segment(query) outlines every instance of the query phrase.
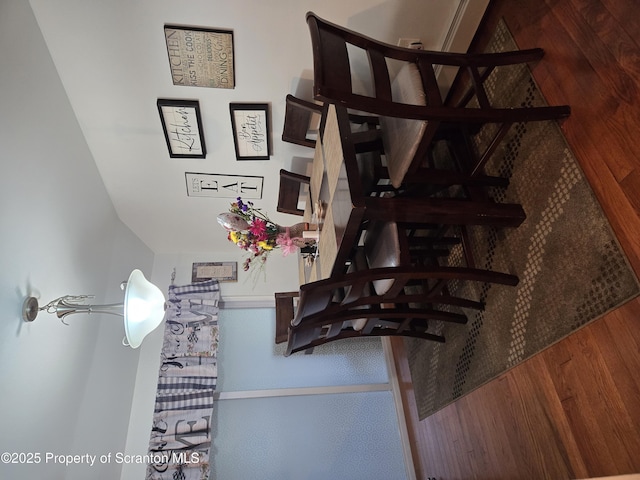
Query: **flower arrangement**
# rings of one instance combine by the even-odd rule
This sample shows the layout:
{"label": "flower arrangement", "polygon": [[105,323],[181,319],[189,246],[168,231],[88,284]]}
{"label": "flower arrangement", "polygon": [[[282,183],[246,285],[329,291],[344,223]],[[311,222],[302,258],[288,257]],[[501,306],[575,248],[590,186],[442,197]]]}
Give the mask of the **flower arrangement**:
{"label": "flower arrangement", "polygon": [[218,215],[218,221],[228,232],[228,240],[250,253],[243,263],[243,271],[255,270],[263,271],[265,265],[269,255],[274,249],[281,249],[284,256],[297,251],[300,238],[291,236],[288,228],[284,229],[273,222],[269,218],[260,208],[256,208],[253,202],[244,202],[241,197],[237,197],[236,202],[232,203],[228,213]]}

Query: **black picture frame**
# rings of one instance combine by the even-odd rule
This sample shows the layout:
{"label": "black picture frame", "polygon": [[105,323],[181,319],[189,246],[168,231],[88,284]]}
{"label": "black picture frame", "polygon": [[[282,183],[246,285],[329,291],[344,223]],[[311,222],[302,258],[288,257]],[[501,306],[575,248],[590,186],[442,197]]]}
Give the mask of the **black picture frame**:
{"label": "black picture frame", "polygon": [[158,99],[157,105],[170,158],[206,158],[206,149],[200,109],[198,100]]}
{"label": "black picture frame", "polygon": [[235,198],[239,196],[245,199],[262,199],[264,180],[263,176],[225,174],[200,173],[194,172],[185,172],[187,196],[192,197]]}
{"label": "black picture frame", "polygon": [[235,88],[235,67],[234,38],[233,31],[229,30],[167,24],[163,27],[173,85],[231,89]]}
{"label": "black picture frame", "polygon": [[270,130],[269,103],[230,103],[230,109],[231,121],[234,140],[234,144],[237,160],[269,160],[271,151]]}

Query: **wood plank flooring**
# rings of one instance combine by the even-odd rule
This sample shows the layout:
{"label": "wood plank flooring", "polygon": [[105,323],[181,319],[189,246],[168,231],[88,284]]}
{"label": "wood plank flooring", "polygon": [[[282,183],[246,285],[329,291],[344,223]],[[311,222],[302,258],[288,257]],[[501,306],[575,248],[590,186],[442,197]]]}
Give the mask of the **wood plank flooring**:
{"label": "wood plank flooring", "polygon": [[[418,421],[403,343],[395,338],[392,343],[401,382],[418,479],[573,479],[640,472],[640,300],[635,299],[423,421]],[[533,74],[549,104],[571,104],[573,114],[561,126],[636,273],[640,272],[640,3],[635,0],[494,0],[471,48],[480,50],[499,18],[503,17],[520,48],[544,47],[545,58],[533,67]]]}

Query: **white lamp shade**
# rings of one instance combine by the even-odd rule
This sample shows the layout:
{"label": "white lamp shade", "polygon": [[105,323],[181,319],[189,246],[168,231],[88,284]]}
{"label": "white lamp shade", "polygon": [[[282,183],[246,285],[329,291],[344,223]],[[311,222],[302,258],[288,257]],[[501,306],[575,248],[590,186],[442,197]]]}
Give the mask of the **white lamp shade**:
{"label": "white lamp shade", "polygon": [[127,343],[133,348],[138,348],[146,336],[160,325],[164,317],[165,309],[165,298],[160,289],[148,281],[140,270],[136,269],[131,273],[127,283],[124,302],[124,323]]}

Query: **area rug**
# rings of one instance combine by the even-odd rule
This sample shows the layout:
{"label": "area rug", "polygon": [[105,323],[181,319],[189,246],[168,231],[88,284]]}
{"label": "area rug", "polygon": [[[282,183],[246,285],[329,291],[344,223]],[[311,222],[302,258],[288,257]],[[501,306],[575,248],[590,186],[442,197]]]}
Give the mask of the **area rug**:
{"label": "area rug", "polygon": [[[516,229],[470,228],[477,267],[515,274],[521,279],[517,287],[497,285],[458,285],[456,293],[487,302],[485,311],[465,311],[469,320],[465,326],[434,322],[433,331],[446,337],[444,344],[412,339],[405,340],[419,416],[423,419],[639,294],[638,282],[556,121],[515,124],[487,166],[487,173],[510,178],[509,188],[491,192],[496,201],[522,204],[528,218]],[[495,105],[546,105],[526,65],[497,68],[487,82],[488,95]],[[486,51],[502,51],[518,49],[505,24],[501,21]],[[474,138],[478,145],[486,145],[490,136],[484,129]],[[448,262],[458,265],[462,257],[460,251],[454,251]]]}

